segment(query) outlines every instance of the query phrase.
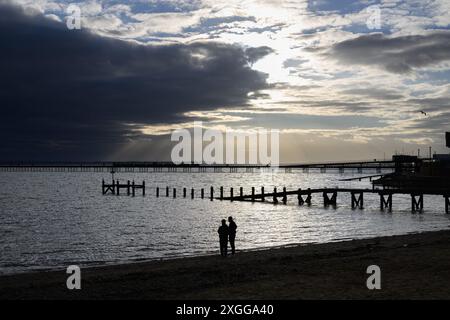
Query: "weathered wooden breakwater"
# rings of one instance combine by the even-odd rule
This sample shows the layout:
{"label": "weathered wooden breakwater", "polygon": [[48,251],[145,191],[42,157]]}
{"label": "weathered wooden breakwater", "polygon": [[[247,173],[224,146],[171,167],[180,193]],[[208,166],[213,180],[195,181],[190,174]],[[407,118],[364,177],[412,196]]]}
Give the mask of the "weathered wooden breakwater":
{"label": "weathered wooden breakwater", "polygon": [[[251,194],[244,194],[243,186],[239,188],[239,193],[235,193],[235,189],[231,186],[228,197],[224,195],[224,187],[220,186],[218,196],[215,196],[215,190],[211,185],[208,196],[204,187],[196,190],[190,187],[190,199],[198,198],[203,199],[226,201],[236,201],[265,202],[275,204],[281,203],[286,205],[288,202],[288,197],[296,197],[296,203],[300,206],[309,206],[313,203],[313,198],[318,196],[322,198],[322,202],[325,207],[331,206],[336,208],[337,204],[338,195],[343,193],[350,194],[351,198],[351,209],[364,209],[364,196],[367,194],[378,194],[379,198],[380,210],[387,210],[391,212],[393,208],[393,195],[406,194],[411,196],[411,211],[414,212],[422,213],[424,209],[424,195],[441,195],[444,199],[445,213],[450,214],[450,191],[444,190],[402,189],[369,189],[347,188],[323,188],[288,190],[284,187],[280,192],[275,186],[272,192],[266,192],[265,187],[261,187],[260,192],[256,193],[255,187],[251,187]],[[145,186],[145,181],[140,185],[128,180],[126,184],[121,184],[117,181],[112,180],[112,184],[106,184],[102,180],[102,193],[120,195],[120,190],[125,189],[128,195],[135,196],[135,189],[142,189],[142,195],[146,195]],[[171,188],[167,185],[164,189],[165,193],[165,197],[177,198],[177,188]],[[184,187],[182,190],[182,198],[188,198],[188,188]],[[155,194],[158,199],[162,195],[160,187],[155,187]],[[198,191],[201,193],[198,197]]]}
{"label": "weathered wooden breakwater", "polygon": [[102,180],[102,194],[104,195],[110,193],[118,196],[120,195],[120,191],[121,189],[125,189],[127,193],[128,196],[133,195],[131,196],[135,196],[136,192],[136,190],[142,190],[142,195],[145,196],[146,187],[145,186],[145,181],[142,182],[142,184],[136,184],[134,180],[131,183],[129,179],[125,185],[125,183],[121,184],[118,180],[112,180],[112,184],[106,184],[104,180]]}

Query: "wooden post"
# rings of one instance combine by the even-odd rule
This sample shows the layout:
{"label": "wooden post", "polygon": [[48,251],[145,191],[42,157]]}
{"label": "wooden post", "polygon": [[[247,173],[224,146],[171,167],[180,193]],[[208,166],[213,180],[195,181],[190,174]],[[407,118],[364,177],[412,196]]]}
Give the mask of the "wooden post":
{"label": "wooden post", "polygon": [[112,194],[114,195],[116,192],[116,187],[115,182],[116,181],[112,180]]}
{"label": "wooden post", "polygon": [[275,187],[274,186],[273,203],[276,204],[278,203],[277,194],[277,188]]}
{"label": "wooden post", "polygon": [[230,190],[230,197],[231,201],[234,201],[233,191],[233,187],[231,187]]}
{"label": "wooden post", "polygon": [[311,191],[310,190],[312,189],[308,188],[308,192],[307,197],[305,201],[306,202],[308,206],[310,206],[312,201]]}
{"label": "wooden post", "polygon": [[449,195],[444,195],[445,203],[445,210],[446,214],[449,214],[450,201],[449,197],[450,197]]}
{"label": "wooden post", "polygon": [[323,192],[323,200],[324,206],[328,206],[329,204],[329,200],[327,192]]}
{"label": "wooden post", "polygon": [[384,194],[380,193],[380,210],[383,211],[386,207],[391,213],[392,209],[392,194],[388,194],[388,198],[386,199],[385,200]]}
{"label": "wooden post", "polygon": [[204,199],[204,188],[201,188],[201,199]]}
{"label": "wooden post", "polygon": [[302,205],[304,204],[304,200],[301,193],[301,187],[300,189],[299,187],[297,196],[298,200],[298,205]]}
{"label": "wooden post", "polygon": [[173,188],[173,198],[176,198],[176,188]]}
{"label": "wooden post", "polygon": [[265,201],[264,186],[261,187],[261,192],[262,200],[260,201],[264,202]]}
{"label": "wooden post", "polygon": [[133,179],[132,184],[132,196],[135,197],[135,182]]}
{"label": "wooden post", "polygon": [[251,196],[251,201],[254,202],[255,200],[255,187],[252,187]]}
{"label": "wooden post", "polygon": [[116,185],[117,191],[116,195],[119,196],[120,194],[120,187],[119,180],[117,180]]}
{"label": "wooden post", "polygon": [[105,183],[103,178],[102,181],[102,194],[105,195]]}
{"label": "wooden post", "polygon": [[[423,209],[423,194],[415,195],[417,194],[411,194],[412,212],[414,213],[418,211],[420,213],[422,213]],[[418,196],[419,198],[417,199],[416,197]]]}
{"label": "wooden post", "polygon": [[157,187],[156,190],[156,197],[159,197],[159,187]]}
{"label": "wooden post", "polygon": [[170,187],[166,186],[166,197],[169,197],[169,188]]}
{"label": "wooden post", "polygon": [[127,180],[127,194],[129,197],[130,193],[130,180]]}
{"label": "wooden post", "polygon": [[[240,197],[242,198],[243,196],[243,187],[240,187]],[[242,200],[242,199],[241,199],[241,200]]]}
{"label": "wooden post", "polygon": [[194,199],[194,188],[192,188],[191,191],[191,199]]}
{"label": "wooden post", "polygon": [[220,189],[220,200],[223,200],[223,186],[221,186]]}
{"label": "wooden post", "polygon": [[146,190],[145,181],[143,181],[142,184],[142,195],[145,196]]}
{"label": "wooden post", "polygon": [[282,198],[283,204],[285,204],[287,203],[287,200],[286,187],[283,187],[283,200]]}
{"label": "wooden post", "polygon": [[[359,207],[361,209],[363,209],[363,192],[351,192],[351,201],[352,209],[354,209],[357,207]],[[356,197],[356,194],[358,194],[358,197]]]}
{"label": "wooden post", "polygon": [[336,206],[337,200],[337,191],[334,191],[332,192],[333,194],[331,198],[329,198],[327,190],[323,192],[324,206],[326,206],[331,205]]}
{"label": "wooden post", "polygon": [[183,191],[183,198],[186,198],[186,189],[184,186]]}
{"label": "wooden post", "polygon": [[210,201],[213,201],[214,193],[214,189],[212,185],[210,188]]}

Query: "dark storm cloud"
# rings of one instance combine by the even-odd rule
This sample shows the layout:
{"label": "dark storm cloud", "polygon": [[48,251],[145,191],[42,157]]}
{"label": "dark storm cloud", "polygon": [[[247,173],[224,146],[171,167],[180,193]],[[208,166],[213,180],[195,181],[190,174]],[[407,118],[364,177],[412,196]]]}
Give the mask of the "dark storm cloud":
{"label": "dark storm cloud", "polygon": [[441,62],[450,60],[450,31],[441,31],[426,35],[403,36],[391,38],[380,34],[365,35],[338,43],[334,45],[329,53],[330,56],[348,64],[369,65],[378,66],[392,73],[407,73],[417,68],[425,67],[437,64]]}
{"label": "dark storm cloud", "polygon": [[262,46],[264,47],[248,48],[245,51],[246,56],[248,57],[248,61],[251,63],[254,63],[259,60],[265,56],[270,54],[274,52],[274,50],[266,46]]}
{"label": "dark storm cloud", "polygon": [[266,76],[249,68],[252,63],[269,51],[265,48],[246,49],[218,43],[197,43],[186,45],[146,46],[98,36],[85,31],[70,31],[63,24],[47,20],[39,16],[26,15],[17,8],[0,4],[0,89],[1,105],[0,132],[2,136],[0,147],[0,159],[35,158],[41,159],[76,157],[80,159],[101,158],[119,146],[141,135],[134,130],[145,124],[180,122],[184,119],[181,113],[193,110],[208,110],[220,108],[246,105],[249,93],[266,87]]}

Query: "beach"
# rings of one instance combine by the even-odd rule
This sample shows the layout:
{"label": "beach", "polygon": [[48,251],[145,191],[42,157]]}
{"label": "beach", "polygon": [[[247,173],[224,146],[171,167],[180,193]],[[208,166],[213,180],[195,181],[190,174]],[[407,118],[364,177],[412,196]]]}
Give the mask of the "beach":
{"label": "beach", "polygon": [[[270,299],[450,299],[450,230],[321,244],[300,245],[256,251],[237,252],[236,255],[223,258],[218,255],[155,261],[109,266],[81,268],[81,290],[68,290],[66,286],[66,270],[20,274],[0,277],[0,299]],[[366,272],[369,265],[378,265],[381,271],[381,290],[369,290],[365,284],[369,276]]]}

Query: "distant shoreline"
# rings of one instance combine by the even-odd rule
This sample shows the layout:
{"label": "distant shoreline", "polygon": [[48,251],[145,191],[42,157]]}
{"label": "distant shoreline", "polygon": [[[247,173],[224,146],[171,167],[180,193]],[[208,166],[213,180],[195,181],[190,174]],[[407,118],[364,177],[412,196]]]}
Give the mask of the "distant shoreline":
{"label": "distant shoreline", "polygon": [[[82,268],[82,289],[71,291],[66,288],[66,270],[26,273],[0,277],[0,299],[329,299],[450,299],[450,231],[436,231],[413,234],[318,244],[296,245],[286,247],[263,250],[239,252],[234,257],[222,258],[217,255],[170,259],[159,261],[135,262],[129,264]],[[367,277],[366,270],[368,266],[375,264],[381,268],[382,290],[368,290],[366,286]]]}

